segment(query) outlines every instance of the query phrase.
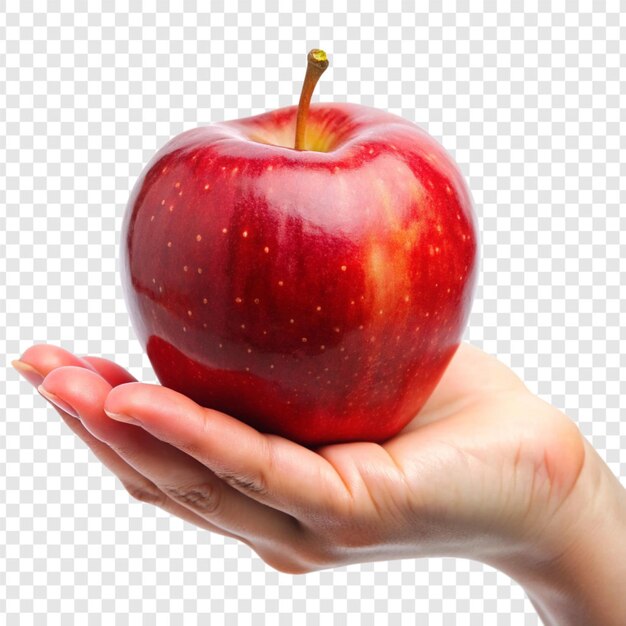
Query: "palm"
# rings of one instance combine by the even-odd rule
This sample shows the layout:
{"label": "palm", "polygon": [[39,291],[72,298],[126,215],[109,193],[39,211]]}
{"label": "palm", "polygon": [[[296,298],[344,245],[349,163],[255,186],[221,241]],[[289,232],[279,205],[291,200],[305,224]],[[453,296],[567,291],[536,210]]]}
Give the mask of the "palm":
{"label": "palm", "polygon": [[[576,427],[561,413],[532,394],[515,374],[498,360],[467,344],[462,344],[430,399],[413,421],[398,435],[380,446],[359,443],[330,446],[319,451],[345,479],[354,483],[362,481],[363,487],[359,490],[370,502],[361,504],[360,512],[366,518],[374,514],[390,515],[385,524],[396,525],[395,539],[418,525],[425,540],[417,549],[417,555],[458,553],[460,547],[449,540],[451,529],[466,538],[467,526],[496,527],[511,535],[524,523],[532,500],[543,499],[542,506],[557,509],[575,482],[582,462],[582,438]],[[371,461],[376,456],[376,468],[371,470]]]}

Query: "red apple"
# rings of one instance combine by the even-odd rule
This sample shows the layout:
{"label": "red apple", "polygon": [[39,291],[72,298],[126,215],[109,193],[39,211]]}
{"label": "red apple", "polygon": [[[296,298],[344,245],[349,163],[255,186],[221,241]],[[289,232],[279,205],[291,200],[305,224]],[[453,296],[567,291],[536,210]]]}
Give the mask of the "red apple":
{"label": "red apple", "polygon": [[133,325],[161,383],[187,395],[200,404],[226,412],[265,432],[280,434],[307,445],[359,440],[382,441],[399,432],[419,411],[435,387],[460,342],[470,310],[477,271],[477,233],[470,195],[455,162],[428,134],[410,122],[386,112],[352,104],[322,104],[309,108],[301,102],[300,111],[306,123],[306,139],[300,126],[301,149],[293,149],[298,107],[289,107],[249,118],[190,130],[171,140],[151,161],[133,189],[123,227],[122,276]]}

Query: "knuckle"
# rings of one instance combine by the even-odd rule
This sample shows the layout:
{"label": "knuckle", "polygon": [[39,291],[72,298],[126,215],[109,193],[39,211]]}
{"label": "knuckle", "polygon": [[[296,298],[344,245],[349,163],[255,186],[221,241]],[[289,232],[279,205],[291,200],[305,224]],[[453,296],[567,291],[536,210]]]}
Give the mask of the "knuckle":
{"label": "knuckle", "polygon": [[131,497],[141,502],[158,506],[162,506],[166,499],[166,495],[154,485],[146,483],[127,483],[123,485]]}
{"label": "knuckle", "polygon": [[163,486],[163,490],[165,494],[174,500],[205,515],[215,515],[220,507],[220,490],[213,482],[203,482],[202,483],[189,485]]}
{"label": "knuckle", "polygon": [[218,475],[225,483],[239,491],[250,494],[265,495],[268,493],[267,482],[262,473],[257,473],[254,475],[247,475],[222,472]]}

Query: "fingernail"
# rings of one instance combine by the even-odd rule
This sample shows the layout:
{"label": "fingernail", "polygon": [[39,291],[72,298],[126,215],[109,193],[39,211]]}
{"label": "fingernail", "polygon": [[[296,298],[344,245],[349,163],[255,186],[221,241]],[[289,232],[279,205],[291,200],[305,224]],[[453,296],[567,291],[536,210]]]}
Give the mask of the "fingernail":
{"label": "fingernail", "polygon": [[31,365],[18,359],[19,360],[13,360],[11,364],[22,377],[35,387],[37,387],[44,381],[44,376]]}
{"label": "fingernail", "polygon": [[78,419],[79,415],[77,411],[69,404],[57,395],[49,391],[42,386],[44,385],[39,385],[38,390],[41,395],[58,408],[63,411],[67,413],[73,417]]}
{"label": "fingernail", "polygon": [[104,409],[107,416],[116,421],[122,422],[130,424],[140,424],[140,422],[133,417],[125,414],[111,412]]}

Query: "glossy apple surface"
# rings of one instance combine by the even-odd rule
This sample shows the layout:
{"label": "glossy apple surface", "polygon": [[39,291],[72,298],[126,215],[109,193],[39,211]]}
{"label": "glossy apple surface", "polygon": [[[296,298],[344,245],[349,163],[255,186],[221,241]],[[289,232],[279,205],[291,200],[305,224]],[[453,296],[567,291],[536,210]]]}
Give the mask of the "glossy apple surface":
{"label": "glossy apple surface", "polygon": [[145,168],[132,193],[123,225],[122,270],[124,290],[134,328],[162,384],[184,393],[202,405],[224,411],[265,432],[277,433],[311,446],[354,440],[382,441],[401,430],[418,413],[436,385],[459,344],[470,310],[477,273],[477,234],[470,196],[459,170],[441,146],[415,125],[391,114],[358,105],[322,104],[310,107],[306,151],[292,150],[297,107],[187,131],[170,141]]}

